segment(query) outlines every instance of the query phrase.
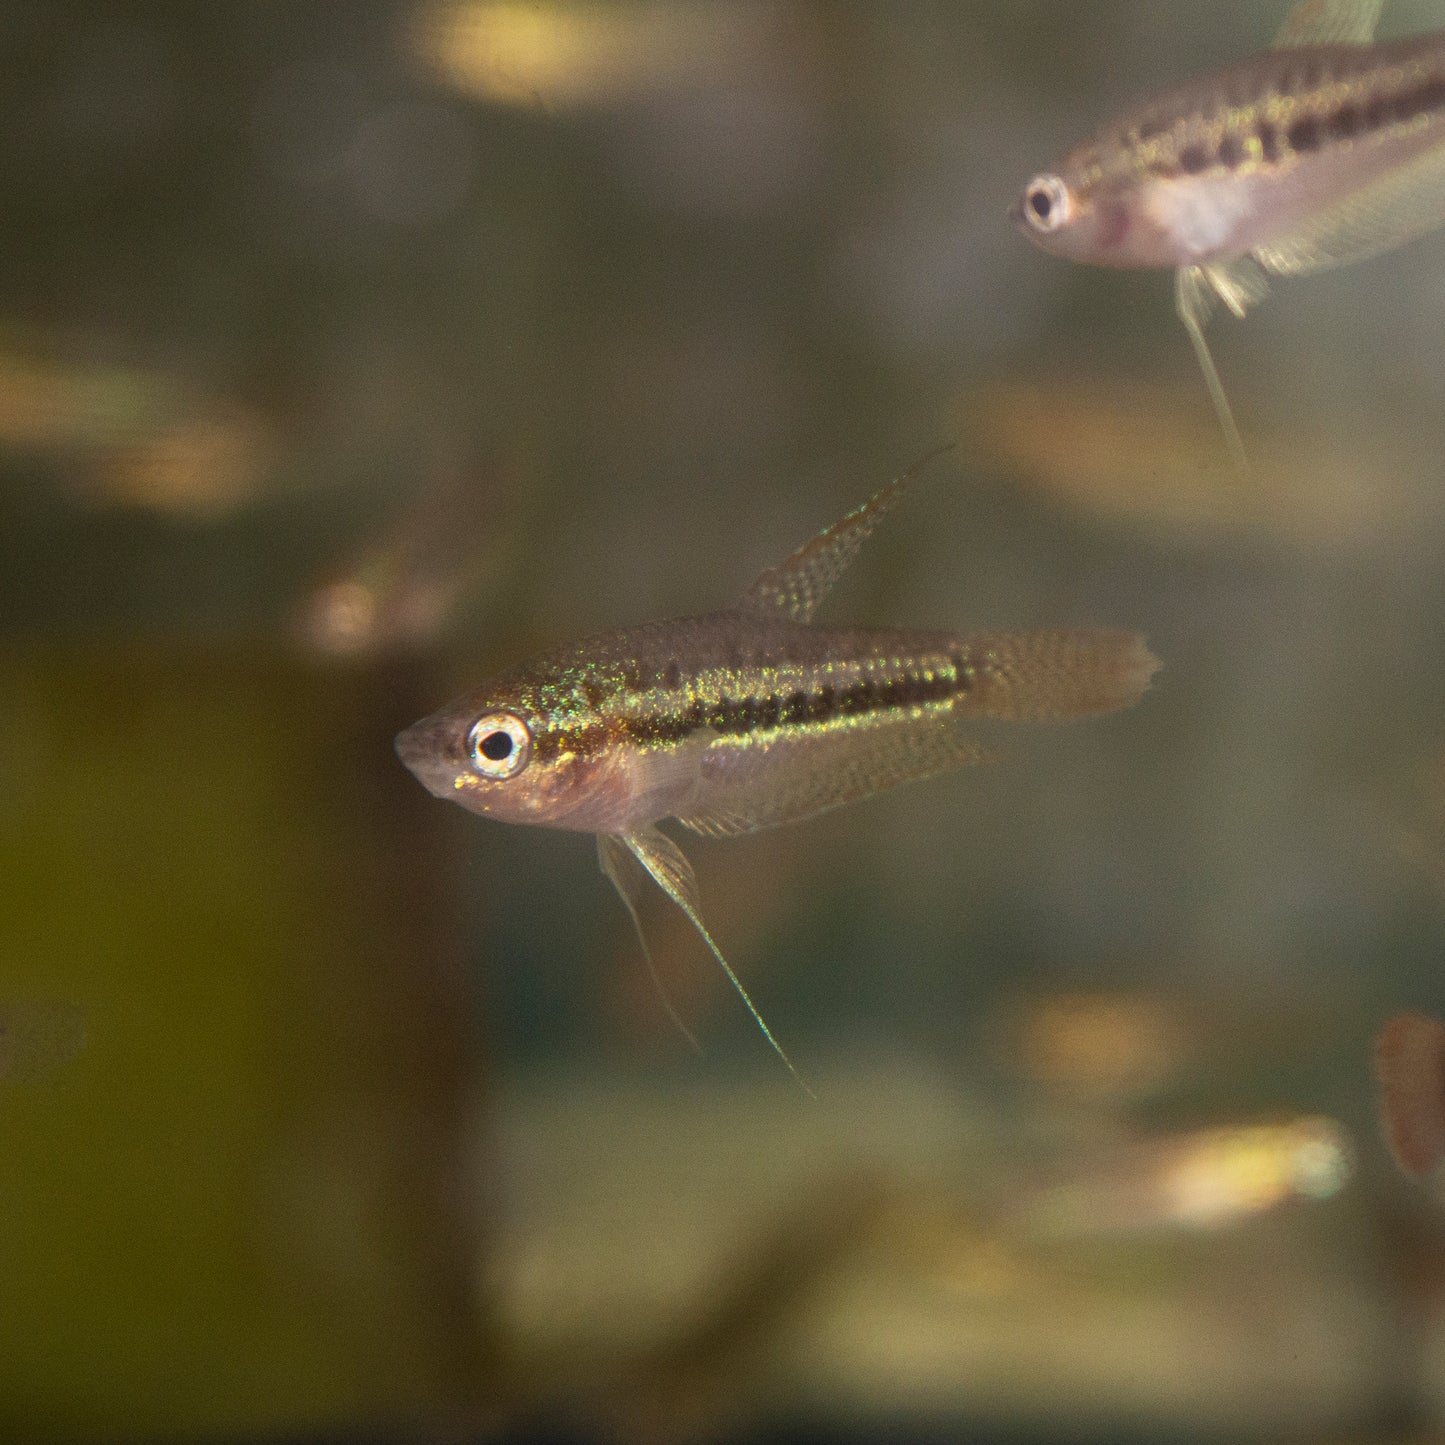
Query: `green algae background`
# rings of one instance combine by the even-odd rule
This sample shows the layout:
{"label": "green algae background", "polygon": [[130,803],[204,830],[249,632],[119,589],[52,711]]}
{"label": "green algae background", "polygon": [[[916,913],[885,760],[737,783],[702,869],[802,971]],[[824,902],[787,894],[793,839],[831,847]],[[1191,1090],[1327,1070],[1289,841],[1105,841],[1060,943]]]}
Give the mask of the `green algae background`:
{"label": "green algae background", "polygon": [[8,1436],[216,1433],[345,1417],[391,1418],[478,1396],[487,1358],[484,1326],[454,1270],[467,1230],[454,1211],[460,1125],[478,1082],[465,1066],[471,1025],[462,997],[448,997],[433,968],[405,966],[434,947],[436,887],[423,866],[435,853],[419,829],[410,789],[347,768],[359,750],[388,743],[366,730],[409,690],[405,676],[388,688],[227,648],[139,645],[6,652],[3,715],[10,799],[0,843],[7,898],[3,929],[7,988],[20,997],[69,999],[86,1010],[86,1048],[49,1077],[7,1086],[0,1121],[4,1208],[0,1208],[0,1401]]}

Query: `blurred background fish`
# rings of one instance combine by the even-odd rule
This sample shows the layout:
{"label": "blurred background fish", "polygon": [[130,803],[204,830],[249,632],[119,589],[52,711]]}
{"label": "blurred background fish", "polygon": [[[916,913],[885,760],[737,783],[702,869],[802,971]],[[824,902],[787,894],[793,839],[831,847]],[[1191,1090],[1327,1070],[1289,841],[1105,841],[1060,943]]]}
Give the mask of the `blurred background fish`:
{"label": "blurred background fish", "polygon": [[1375,1067],[1383,1126],[1392,1154],[1402,1171],[1421,1182],[1438,1197],[1442,1197],[1442,1165],[1445,1161],[1445,1022],[1416,1013],[1403,1012],[1390,1016],[1382,1026],[1375,1040]]}
{"label": "blurred background fish", "polygon": [[1239,318],[1266,293],[1268,277],[1299,275],[1378,255],[1445,222],[1445,32],[1372,45],[1382,0],[1298,0],[1276,37],[1274,50],[1147,99],[1107,123],[1050,171],[1029,180],[1012,214],[1021,228],[1044,249],[1077,261],[1109,266],[1175,268],[1177,310],[1191,338],[1231,454],[1240,468],[1246,466],[1243,444],[1205,339],[1204,326],[1218,301]]}
{"label": "blurred background fish", "polygon": [[299,644],[319,655],[351,662],[432,650],[467,617],[475,617],[491,586],[508,570],[507,550],[516,546],[530,509],[514,461],[450,454],[438,455],[414,493],[403,498],[393,515],[368,529],[342,561],[329,563],[295,608],[294,633]]}

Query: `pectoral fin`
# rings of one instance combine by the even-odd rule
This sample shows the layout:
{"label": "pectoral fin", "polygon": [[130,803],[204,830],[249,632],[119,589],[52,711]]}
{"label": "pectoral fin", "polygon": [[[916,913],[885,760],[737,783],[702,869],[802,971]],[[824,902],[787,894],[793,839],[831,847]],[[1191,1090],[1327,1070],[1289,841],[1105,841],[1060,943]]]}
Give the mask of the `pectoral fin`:
{"label": "pectoral fin", "polygon": [[776,1039],[703,923],[700,915],[695,873],[680,848],[653,824],[630,833],[607,837],[606,842],[612,849],[600,848],[604,869],[617,885],[636,921],[637,916],[633,903],[622,884],[618,883],[618,871],[610,862],[619,856],[621,845],[629,850],[658,885],[686,915],[722,968],[770,1045],[806,1092],[811,1092]]}
{"label": "pectoral fin", "polygon": [[605,876],[612,882],[625,905],[632,920],[654,987],[665,1010],[696,1053],[702,1052],[695,1037],[672,1005],[660,978],[645,935],[638,906],[637,877],[630,876],[631,862],[628,849],[613,835],[599,833],[597,840],[600,867]]}
{"label": "pectoral fin", "polygon": [[1204,334],[1204,328],[1212,312],[1216,297],[1224,299],[1235,315],[1243,317],[1249,297],[1234,285],[1234,274],[1219,266],[1189,266],[1176,271],[1176,311],[1190,338],[1235,467],[1241,475],[1248,475],[1249,467],[1241,438]]}
{"label": "pectoral fin", "polygon": [[952,442],[931,451],[857,509],[803,545],[783,562],[764,571],[738,602],[740,611],[764,617],[784,616],[800,622],[810,621],[814,612],[854,558],[872,531],[901,497],[908,484],[926,464],[954,446]]}
{"label": "pectoral fin", "polygon": [[1273,43],[1276,48],[1322,45],[1369,44],[1373,39],[1384,0],[1302,0],[1287,15]]}

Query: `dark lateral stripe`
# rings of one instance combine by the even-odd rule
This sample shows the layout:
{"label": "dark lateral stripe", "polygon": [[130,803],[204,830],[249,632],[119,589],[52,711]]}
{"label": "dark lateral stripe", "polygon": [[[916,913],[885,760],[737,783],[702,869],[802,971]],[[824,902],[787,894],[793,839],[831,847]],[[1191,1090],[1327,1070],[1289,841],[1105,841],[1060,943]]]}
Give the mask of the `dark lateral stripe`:
{"label": "dark lateral stripe", "polygon": [[1285,140],[1295,152],[1303,154],[1317,149],[1333,140],[1343,141],[1365,136],[1395,124],[1406,124],[1445,110],[1445,76],[1434,76],[1394,93],[1355,94],[1333,107],[1300,117],[1285,132]]}
{"label": "dark lateral stripe", "polygon": [[1392,95],[1384,94],[1348,99],[1331,109],[1304,116],[1294,122],[1285,133],[1286,142],[1296,153],[1306,154],[1332,141],[1343,141],[1365,136],[1395,124],[1407,124],[1445,110],[1445,76],[1432,78]]}
{"label": "dark lateral stripe", "polygon": [[824,723],[843,717],[853,717],[946,700],[969,689],[971,678],[967,672],[950,670],[934,677],[908,676],[882,681],[861,678],[848,687],[823,686],[817,689],[734,698],[726,696],[712,703],[697,699],[682,711],[628,716],[617,723],[622,735],[636,744],[662,744],[681,741],[703,727],[725,736],[742,736],[800,725]]}
{"label": "dark lateral stripe", "polygon": [[[1242,130],[1225,132],[1214,148],[1197,141],[1184,146],[1172,160],[1162,160],[1151,169],[1165,178],[1197,175],[1218,168],[1234,171],[1256,154],[1267,164],[1274,164],[1286,154],[1308,155],[1331,143],[1359,139],[1396,124],[1406,124],[1445,111],[1445,75],[1434,76],[1392,94],[1357,91],[1331,108],[1311,110],[1299,115],[1284,130],[1264,116]],[[1290,94],[1293,88],[1285,84],[1281,93]]]}

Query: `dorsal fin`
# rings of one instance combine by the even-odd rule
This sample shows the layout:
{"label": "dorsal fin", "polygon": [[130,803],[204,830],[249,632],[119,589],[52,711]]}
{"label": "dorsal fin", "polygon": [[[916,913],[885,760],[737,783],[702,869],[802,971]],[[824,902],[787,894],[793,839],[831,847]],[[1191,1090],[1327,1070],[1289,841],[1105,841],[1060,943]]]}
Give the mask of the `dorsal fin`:
{"label": "dorsal fin", "polygon": [[806,623],[853,559],[872,531],[902,495],[907,486],[924,466],[957,444],[950,442],[930,451],[862,505],[803,545],[781,563],[764,570],[739,601],[739,611],[763,617],[781,616]]}
{"label": "dorsal fin", "polygon": [[1276,48],[1322,45],[1365,45],[1372,42],[1384,0],[1300,0],[1288,13],[1273,43]]}

